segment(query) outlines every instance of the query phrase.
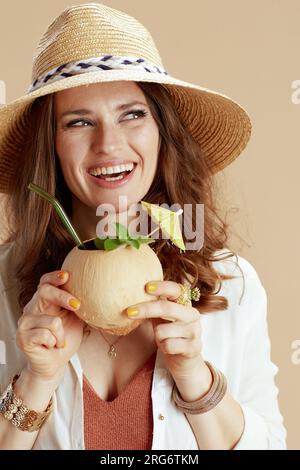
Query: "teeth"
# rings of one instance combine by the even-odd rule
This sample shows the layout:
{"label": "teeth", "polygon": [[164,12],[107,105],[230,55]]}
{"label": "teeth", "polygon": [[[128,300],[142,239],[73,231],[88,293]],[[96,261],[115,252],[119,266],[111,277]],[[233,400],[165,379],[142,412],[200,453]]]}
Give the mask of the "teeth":
{"label": "teeth", "polygon": [[91,169],[89,172],[91,175],[96,176],[116,173],[120,173],[124,171],[131,171],[134,167],[134,163],[130,163],[128,164],[123,164],[119,166],[111,167],[105,167],[99,168],[99,167]]}
{"label": "teeth", "polygon": [[132,171],[134,169],[135,165],[134,163],[129,163],[131,164],[124,165],[125,169],[124,172],[125,170],[128,171]]}
{"label": "teeth", "polygon": [[113,177],[107,177],[106,176],[105,181],[114,181],[119,180],[124,178],[124,176],[120,175],[121,176]]}

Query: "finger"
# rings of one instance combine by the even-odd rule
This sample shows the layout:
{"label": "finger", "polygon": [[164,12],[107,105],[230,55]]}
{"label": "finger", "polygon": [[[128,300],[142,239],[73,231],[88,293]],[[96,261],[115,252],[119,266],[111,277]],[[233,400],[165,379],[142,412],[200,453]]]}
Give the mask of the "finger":
{"label": "finger", "polygon": [[159,347],[161,351],[165,354],[173,355],[177,355],[179,354],[187,358],[191,358],[199,356],[201,353],[201,346],[195,343],[190,342],[185,339],[179,338],[169,338],[160,343]]}
{"label": "finger", "polygon": [[40,279],[39,283],[38,288],[42,285],[48,283],[54,286],[58,286],[62,285],[68,281],[69,275],[68,271],[63,271],[57,270],[52,272],[43,274]]}
{"label": "finger", "polygon": [[37,296],[38,306],[41,312],[47,313],[51,314],[51,309],[48,307],[52,305],[58,306],[62,308],[74,311],[78,310],[80,306],[80,300],[75,298],[73,295],[66,291],[57,287],[53,286],[48,283],[44,283],[39,287]]}
{"label": "finger", "polygon": [[24,333],[18,340],[18,342],[21,346],[24,351],[29,351],[38,346],[43,346],[49,349],[55,348],[56,343],[56,339],[53,335],[48,329],[42,328],[36,328],[38,329],[29,330]]}
{"label": "finger", "polygon": [[186,339],[192,341],[200,338],[200,322],[195,322],[185,323],[183,322],[178,321],[170,323],[161,323],[154,328],[155,339],[159,342],[163,341],[168,338],[181,338]]}
{"label": "finger", "polygon": [[149,301],[137,304],[126,309],[126,313],[128,317],[133,319],[146,318],[160,318],[171,321],[176,321],[176,320],[188,322],[195,320],[199,317],[199,313],[196,309],[191,306],[187,306],[175,303],[164,299]]}
{"label": "finger", "polygon": [[[39,290],[42,285],[46,284],[50,284],[58,288],[62,285],[67,281],[69,277],[69,273],[66,271],[59,271],[58,270],[42,275],[38,285],[37,290],[30,301],[25,306],[23,310],[23,314],[27,315],[28,314],[40,314],[39,302],[38,301]],[[55,307],[53,313],[59,313],[59,307]]]}
{"label": "finger", "polygon": [[22,332],[26,332],[27,330],[31,330],[35,329],[44,328],[48,329],[53,335],[56,339],[56,346],[59,348],[64,347],[65,341],[65,334],[63,325],[62,318],[57,316],[53,317],[48,315],[38,315],[40,316],[32,315],[27,315],[20,318],[18,322],[18,329]]}
{"label": "finger", "polygon": [[156,280],[146,283],[145,288],[146,292],[153,295],[158,296],[162,296],[167,299],[175,301],[180,296],[181,292],[181,288],[180,284],[173,281],[154,281]]}

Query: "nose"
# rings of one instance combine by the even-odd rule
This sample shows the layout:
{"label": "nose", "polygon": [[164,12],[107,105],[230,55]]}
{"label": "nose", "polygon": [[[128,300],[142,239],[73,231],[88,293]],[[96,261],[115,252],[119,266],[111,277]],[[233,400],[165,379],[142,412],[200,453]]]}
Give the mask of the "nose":
{"label": "nose", "polygon": [[92,150],[96,153],[101,153],[108,154],[113,153],[120,149],[123,141],[123,137],[120,130],[117,126],[112,123],[102,123],[95,128],[95,132],[93,133],[92,142]]}

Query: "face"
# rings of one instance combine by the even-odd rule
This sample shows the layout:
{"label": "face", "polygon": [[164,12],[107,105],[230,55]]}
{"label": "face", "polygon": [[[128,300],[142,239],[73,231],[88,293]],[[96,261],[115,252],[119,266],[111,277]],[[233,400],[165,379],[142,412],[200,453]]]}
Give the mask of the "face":
{"label": "face", "polygon": [[[96,209],[98,205],[105,203],[112,204],[117,212],[123,212],[129,205],[140,201],[148,191],[154,178],[157,165],[159,146],[159,131],[156,123],[151,113],[144,94],[135,82],[119,81],[107,83],[94,84],[74,88],[55,93],[54,98],[54,109],[56,121],[56,150],[61,166],[65,181],[72,193],[73,204],[80,203],[90,209]],[[119,207],[119,196],[127,196],[127,207]],[[127,168],[119,165],[129,165]]]}

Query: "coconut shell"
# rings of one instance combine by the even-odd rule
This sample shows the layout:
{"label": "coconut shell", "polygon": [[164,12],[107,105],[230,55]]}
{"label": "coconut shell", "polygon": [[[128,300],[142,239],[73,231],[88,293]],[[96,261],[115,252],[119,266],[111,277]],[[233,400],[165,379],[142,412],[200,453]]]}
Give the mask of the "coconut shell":
{"label": "coconut shell", "polygon": [[95,249],[85,250],[75,247],[69,252],[62,265],[62,270],[69,271],[69,280],[62,287],[81,301],[80,308],[75,312],[79,318],[94,328],[100,328],[111,334],[122,336],[128,334],[142,323],[144,319],[129,319],[125,312],[127,307],[143,302],[154,300],[155,296],[148,294],[145,290],[145,283],[154,280],[163,280],[163,272],[160,260],[148,244],[142,244],[139,249],[130,246],[122,245],[114,250],[108,251]]}

